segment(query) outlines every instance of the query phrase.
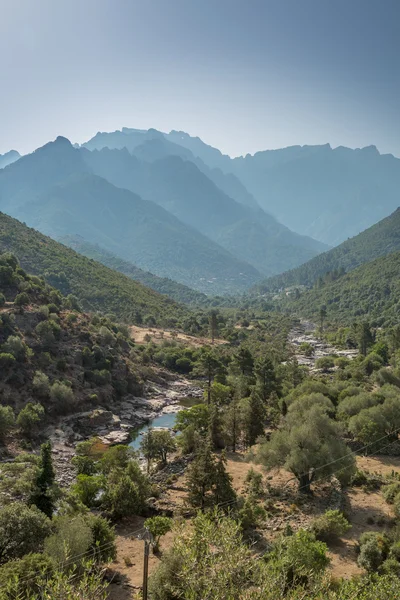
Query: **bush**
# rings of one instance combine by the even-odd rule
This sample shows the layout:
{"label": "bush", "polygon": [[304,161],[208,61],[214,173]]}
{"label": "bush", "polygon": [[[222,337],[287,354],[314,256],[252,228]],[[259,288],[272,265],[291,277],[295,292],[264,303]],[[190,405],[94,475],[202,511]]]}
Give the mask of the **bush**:
{"label": "bush", "polygon": [[24,306],[28,305],[30,301],[28,296],[27,293],[23,292],[22,292],[15,297],[14,304],[19,307],[21,308]]}
{"label": "bush", "polygon": [[315,364],[316,368],[321,370],[325,372],[328,371],[334,367],[334,359],[326,356],[327,357],[322,357],[318,359],[317,360]]}
{"label": "bush", "polygon": [[[79,566],[93,543],[94,539],[91,529],[85,521],[83,516],[77,515],[72,518],[69,516],[64,516],[56,517],[53,521],[53,525],[55,532],[46,539],[44,545],[45,553],[51,557],[55,564],[61,566],[65,571],[68,564],[68,570],[72,569],[74,565]],[[73,560],[73,557],[78,557]]]}
{"label": "bush", "polygon": [[28,402],[26,406],[21,410],[17,418],[17,425],[22,431],[25,436],[29,437],[33,437],[37,429],[37,427],[44,417],[44,407],[39,403],[33,404],[35,403]]}
{"label": "bush", "polygon": [[24,361],[27,355],[28,349],[27,345],[23,341],[20,337],[16,336],[9,336],[5,345],[5,350],[13,355],[16,359],[20,361]]}
{"label": "bush", "polygon": [[6,370],[10,369],[15,365],[16,361],[15,357],[11,353],[1,352],[0,355],[0,370]]}
{"label": "bush", "polygon": [[71,388],[65,384],[61,382],[55,382],[50,389],[50,400],[56,404],[57,411],[61,413],[68,412],[72,405],[74,401],[74,396],[73,392]]}
{"label": "bush", "polygon": [[384,486],[382,490],[382,494],[386,502],[390,504],[393,504],[397,495],[400,494],[400,482],[395,482],[388,485]]}
{"label": "bush", "polygon": [[334,541],[343,535],[349,530],[351,526],[348,521],[339,510],[328,510],[321,516],[314,520],[311,528],[317,539],[327,542]]}
{"label": "bush", "polygon": [[15,418],[14,413],[11,407],[7,406],[0,405],[0,440],[4,440],[5,436],[15,424]]}
{"label": "bush", "polygon": [[387,557],[389,550],[389,540],[385,535],[374,532],[365,532],[360,538],[360,553],[357,561],[360,567],[364,568],[367,571],[372,573],[377,571]]}
{"label": "bush", "polygon": [[40,371],[36,371],[33,378],[33,384],[32,382],[34,392],[38,397],[43,398],[48,398],[50,394],[50,388],[49,379],[47,375]]}
{"label": "bush", "polygon": [[93,540],[89,549],[92,550],[94,558],[99,562],[106,562],[115,560],[117,553],[115,542],[115,533],[114,529],[110,524],[108,520],[102,517],[87,513],[84,517],[85,522],[91,531]]}
{"label": "bush", "polygon": [[102,486],[102,478],[94,475],[78,474],[76,479],[76,483],[72,486],[71,491],[84,505],[90,508],[96,506],[96,499]]}
{"label": "bush", "polygon": [[15,582],[18,588],[18,592],[21,594],[20,598],[31,598],[30,594],[38,591],[38,585],[40,584],[52,575],[54,571],[53,561],[46,555],[38,553],[30,553],[19,559],[12,560],[0,567],[0,580],[3,588],[7,588]]}
{"label": "bush", "polygon": [[6,299],[3,293],[0,293],[0,307],[3,307],[5,305],[6,301]]}
{"label": "bush", "polygon": [[0,509],[0,560],[5,561],[20,557],[31,552],[37,552],[41,550],[45,538],[50,534],[51,528],[51,521],[41,511],[34,506],[29,507],[22,502],[15,502]]}

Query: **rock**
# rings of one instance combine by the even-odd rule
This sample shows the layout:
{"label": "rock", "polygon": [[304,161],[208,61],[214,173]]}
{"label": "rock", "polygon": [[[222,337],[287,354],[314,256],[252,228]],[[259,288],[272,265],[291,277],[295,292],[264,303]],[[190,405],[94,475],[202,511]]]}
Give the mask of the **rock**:
{"label": "rock", "polygon": [[117,431],[112,431],[106,435],[100,437],[101,441],[106,444],[112,445],[117,444],[124,444],[129,441],[130,436],[129,431],[125,430],[115,430]]}

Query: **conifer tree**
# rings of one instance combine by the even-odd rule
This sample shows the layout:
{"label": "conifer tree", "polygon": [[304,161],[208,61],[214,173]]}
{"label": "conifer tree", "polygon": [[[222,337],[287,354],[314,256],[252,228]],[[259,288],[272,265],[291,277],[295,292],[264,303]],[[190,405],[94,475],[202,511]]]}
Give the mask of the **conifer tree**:
{"label": "conifer tree", "polygon": [[54,511],[54,506],[53,491],[55,480],[55,474],[53,466],[51,451],[51,443],[49,441],[41,445],[41,454],[39,470],[36,480],[36,488],[32,498],[32,503],[36,505],[44,514],[51,518]]}

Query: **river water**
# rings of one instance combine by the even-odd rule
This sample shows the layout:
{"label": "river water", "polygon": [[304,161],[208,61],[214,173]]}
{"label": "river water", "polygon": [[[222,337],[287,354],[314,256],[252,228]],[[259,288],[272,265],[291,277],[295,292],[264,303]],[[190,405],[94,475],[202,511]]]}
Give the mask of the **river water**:
{"label": "river water", "polygon": [[200,398],[185,397],[179,401],[177,412],[170,412],[161,414],[151,421],[136,430],[132,433],[133,438],[129,445],[129,446],[135,450],[139,450],[141,440],[143,435],[150,427],[155,428],[165,428],[172,429],[175,423],[176,414],[180,408],[189,408],[194,405],[202,403],[202,399]]}

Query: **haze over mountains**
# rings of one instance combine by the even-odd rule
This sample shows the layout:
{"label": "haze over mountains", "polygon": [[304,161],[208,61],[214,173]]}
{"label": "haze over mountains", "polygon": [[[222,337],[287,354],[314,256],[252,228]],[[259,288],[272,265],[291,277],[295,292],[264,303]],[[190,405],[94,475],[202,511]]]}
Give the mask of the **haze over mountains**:
{"label": "haze over mountains", "polygon": [[0,157],[0,210],[55,238],[71,239],[79,235],[81,247],[95,247],[104,260],[127,262],[123,269],[139,274],[140,270],[173,280],[209,295],[243,292],[264,278],[291,271],[270,281],[310,284],[312,278],[332,268],[351,268],[387,252],[384,248],[375,250],[374,242],[361,242],[370,249],[359,254],[352,241],[326,253],[328,245],[335,245],[387,216],[399,204],[400,160],[390,155],[380,155],[375,147],[352,150],[342,147],[333,149],[329,146],[296,146],[279,150],[270,150],[232,159],[199,139],[177,130],[167,134],[157,131],[124,128],[120,131],[98,134],[81,146],[73,145],[63,136],[22,158],[14,150]]}
{"label": "haze over mountains", "polygon": [[[79,235],[90,244],[97,244],[107,251],[161,277],[167,277],[209,294],[244,291],[264,275],[271,275],[300,264],[325,249],[325,245],[294,233],[262,210],[236,177],[212,171],[196,159],[190,160],[191,152],[167,140],[160,132],[149,131],[142,135],[142,143],[130,146],[131,154],[126,148],[110,150],[90,151],[86,148],[74,148],[67,139],[60,137],[0,171],[0,209],[44,233],[55,238],[68,235]],[[221,187],[231,192],[235,199],[228,195]]]}

